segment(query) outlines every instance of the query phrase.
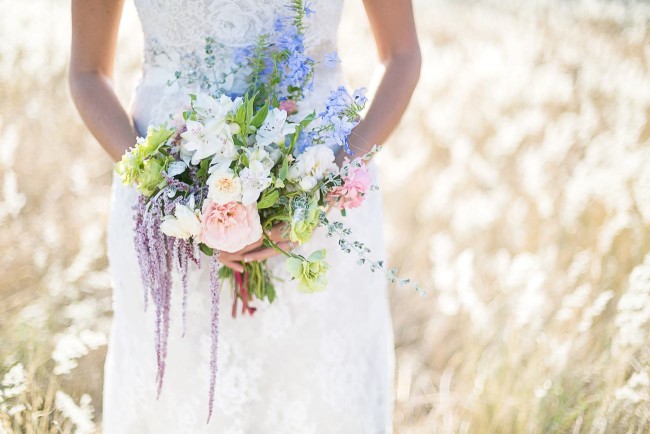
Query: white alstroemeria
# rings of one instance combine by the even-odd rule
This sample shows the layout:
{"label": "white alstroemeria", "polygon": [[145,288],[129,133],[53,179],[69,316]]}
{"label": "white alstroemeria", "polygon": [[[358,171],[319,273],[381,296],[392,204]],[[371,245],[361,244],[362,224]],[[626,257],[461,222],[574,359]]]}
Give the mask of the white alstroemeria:
{"label": "white alstroemeria", "polygon": [[199,235],[201,230],[200,212],[197,208],[196,210],[193,196],[191,196],[188,204],[184,205],[177,203],[175,207],[175,211],[173,216],[167,216],[162,222],[160,226],[161,231],[166,235],[186,240],[191,237],[195,237]]}
{"label": "white alstroemeria", "polygon": [[219,120],[202,122],[192,120],[188,120],[186,124],[188,130],[180,135],[184,139],[181,145],[181,150],[187,153],[192,153],[191,163],[196,165],[202,160],[217,154],[231,153],[234,148],[234,142],[228,124]]}
{"label": "white alstroemeria", "polygon": [[290,123],[287,122],[287,112],[274,107],[273,109],[269,111],[266,118],[261,126],[258,130],[256,135],[256,139],[258,146],[266,146],[272,143],[283,143],[286,135],[294,133],[296,129],[296,124]]}
{"label": "white alstroemeria", "polygon": [[215,172],[214,165],[226,164],[229,165],[240,156],[239,155],[237,149],[234,142],[230,135],[230,140],[228,140],[221,145],[223,145],[213,157],[210,164],[211,166],[209,173]]}
{"label": "white alstroemeria", "polygon": [[197,94],[196,100],[191,104],[199,117],[208,121],[213,121],[223,123],[225,123],[226,118],[234,105],[234,101],[226,95],[222,95],[218,100],[205,93]]}
{"label": "white alstroemeria", "polygon": [[255,146],[254,147],[246,148],[246,154],[248,158],[249,162],[255,161],[259,161],[263,165],[266,170],[270,171],[275,164],[275,162],[270,155],[263,147]]}
{"label": "white alstroemeria", "polygon": [[245,205],[249,205],[255,203],[259,197],[260,193],[264,190],[271,184],[272,180],[269,176],[270,172],[260,161],[251,161],[248,168],[241,170],[239,174],[241,181],[243,194],[242,195],[242,203]]}
{"label": "white alstroemeria", "polygon": [[264,148],[268,152],[271,159],[274,163],[274,164],[278,163],[281,158],[282,158],[282,153],[279,148],[276,144],[272,144]]}
{"label": "white alstroemeria", "polygon": [[235,174],[233,170],[229,168],[227,164],[222,164],[215,166],[216,168],[207,180],[208,190],[208,197],[218,204],[223,204],[234,201],[237,202],[241,201],[242,195],[242,188],[241,181]]}
{"label": "white alstroemeria", "polygon": [[333,173],[337,173],[338,167],[334,161],[335,157],[333,152],[327,145],[316,145],[308,148],[299,156],[294,164],[290,166],[288,175],[289,179],[298,182],[303,190],[311,190],[315,185],[310,178],[313,178],[316,182],[321,180],[328,174]]}

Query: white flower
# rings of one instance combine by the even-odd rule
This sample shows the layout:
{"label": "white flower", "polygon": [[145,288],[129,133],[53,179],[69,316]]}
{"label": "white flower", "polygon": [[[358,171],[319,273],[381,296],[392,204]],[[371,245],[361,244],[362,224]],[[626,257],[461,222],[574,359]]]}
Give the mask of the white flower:
{"label": "white flower", "polygon": [[235,114],[239,109],[243,103],[243,99],[242,97],[238,97],[233,100],[233,103],[230,109],[230,113],[233,114]]}
{"label": "white flower", "polygon": [[199,117],[209,121],[216,121],[221,123],[225,123],[226,118],[229,113],[235,104],[235,102],[225,95],[222,95],[218,100],[207,94],[198,94],[196,99],[192,105]]}
{"label": "white flower", "polygon": [[318,181],[322,180],[328,173],[337,173],[338,167],[334,161],[335,157],[333,152],[327,145],[316,145],[308,148],[301,154],[297,158],[296,163],[289,168],[289,179],[298,182],[302,189],[306,191],[312,189]]}
{"label": "white flower", "polygon": [[310,191],[311,190],[316,186],[317,182],[318,182],[316,178],[312,176],[305,176],[300,180],[299,184],[302,190],[306,191]]}
{"label": "white flower", "polygon": [[243,193],[242,198],[242,203],[245,205],[249,205],[256,202],[259,197],[260,193],[270,185],[272,180],[269,176],[270,172],[260,161],[255,160],[250,162],[249,167],[242,170],[239,174],[241,181]]}
{"label": "white flower", "polygon": [[266,118],[261,126],[258,130],[256,136],[256,140],[259,146],[266,146],[272,143],[283,143],[286,135],[294,133],[296,129],[296,124],[287,123],[287,112],[277,108],[270,110]]}
{"label": "white flower", "polygon": [[263,165],[266,170],[271,170],[275,164],[277,160],[274,160],[270,154],[263,147],[255,146],[250,148],[246,148],[246,152],[249,162],[255,161],[259,161]]}
{"label": "white flower", "polygon": [[199,216],[199,211],[194,209],[194,199],[191,195],[188,205],[176,204],[174,216],[167,216],[160,226],[161,231],[166,235],[178,238],[185,239],[198,236],[201,230],[201,224]]}
{"label": "white flower", "polygon": [[208,189],[208,197],[218,204],[224,204],[228,202],[236,201],[237,202],[241,200],[242,192],[241,180],[235,176],[234,171],[225,165],[218,165],[216,170],[211,174],[207,181]]}
{"label": "white flower", "polygon": [[191,163],[196,165],[202,160],[216,154],[220,156],[229,155],[236,152],[230,129],[227,123],[217,120],[206,121],[205,124],[198,121],[188,120],[186,124],[188,129],[180,136],[185,140],[181,145],[181,150],[192,154]]}

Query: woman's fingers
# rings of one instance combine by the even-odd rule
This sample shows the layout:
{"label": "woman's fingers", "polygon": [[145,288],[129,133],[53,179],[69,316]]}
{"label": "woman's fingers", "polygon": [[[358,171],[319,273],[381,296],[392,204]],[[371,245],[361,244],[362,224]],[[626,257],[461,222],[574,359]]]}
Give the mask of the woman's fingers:
{"label": "woman's fingers", "polygon": [[[244,272],[243,262],[261,261],[276,255],[279,253],[273,247],[262,247],[264,241],[260,240],[239,251],[234,253],[224,252],[219,252],[219,260],[222,265],[238,272]],[[281,237],[284,230],[280,225],[275,225],[268,236],[276,242],[278,247],[284,250],[291,250],[295,245]]]}
{"label": "woman's fingers", "polygon": [[263,240],[261,237],[259,240],[249,245],[238,251],[233,253],[235,255],[243,255],[243,254],[256,249],[262,246]]}
{"label": "woman's fingers", "polygon": [[243,256],[231,253],[224,252],[220,252],[219,257],[219,262],[223,265],[235,271],[240,272],[244,271],[243,265],[241,263],[242,259],[243,261]]}
{"label": "woman's fingers", "polygon": [[283,242],[288,240],[284,235],[288,236],[288,226],[284,223],[279,223],[272,226],[271,230],[268,234],[272,241],[276,242]]}
{"label": "woman's fingers", "polygon": [[244,269],[243,265],[239,262],[227,260],[224,260],[220,258],[220,261],[222,265],[233,270],[237,272],[243,273]]}
{"label": "woman's fingers", "polygon": [[[260,249],[250,252],[244,256],[244,262],[260,261],[267,259],[280,253],[273,248],[260,248]],[[294,245],[290,242],[283,242],[278,244],[278,247],[284,250],[290,250]]]}

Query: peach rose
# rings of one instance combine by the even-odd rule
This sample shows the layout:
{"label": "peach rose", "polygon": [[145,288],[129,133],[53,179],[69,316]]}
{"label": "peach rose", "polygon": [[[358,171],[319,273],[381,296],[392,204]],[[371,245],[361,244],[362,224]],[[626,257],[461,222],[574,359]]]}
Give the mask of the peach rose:
{"label": "peach rose", "polygon": [[262,229],[258,212],[255,204],[245,206],[241,203],[232,201],[221,205],[213,201],[206,201],[203,207],[202,219],[201,241],[209,247],[219,250],[232,253],[240,250],[246,246],[260,239],[262,235]]}

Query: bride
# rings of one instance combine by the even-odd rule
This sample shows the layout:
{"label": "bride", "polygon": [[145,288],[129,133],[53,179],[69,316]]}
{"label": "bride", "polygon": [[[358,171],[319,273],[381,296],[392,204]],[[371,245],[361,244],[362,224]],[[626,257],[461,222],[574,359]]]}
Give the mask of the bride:
{"label": "bride", "polygon": [[[326,247],[331,268],[327,290],[314,295],[297,292],[274,252],[255,243],[236,253],[220,253],[220,264],[239,271],[242,261],[267,259],[281,282],[275,287],[279,297],[271,304],[258,303],[255,316],[234,319],[229,315],[228,290],[222,285],[218,365],[214,414],[207,424],[210,347],[210,301],[207,267],[190,272],[186,330],[184,335],[177,301],[172,306],[165,385],[157,398],[153,311],[144,309],[143,290],[132,237],[133,207],[138,193],[114,177],[108,243],[108,252],[113,288],[114,317],[105,367],[103,421],[104,433],[247,433],[354,434],[391,432],[393,353],[392,331],[384,277],[357,265],[356,260],[339,249],[336,242],[318,231],[306,247],[308,251]],[[170,113],[181,111],[193,86],[168,83],[178,69],[190,67],[200,56],[208,35],[224,47],[214,67],[228,69],[233,50],[252,44],[260,34],[272,31],[275,18],[286,13],[289,0],[135,0],[145,36],[145,56],[143,72],[130,113],[122,107],[112,87],[113,65],[123,0],[72,0],[72,53],[69,79],[73,98],[86,125],[111,157],[116,160],[145,133],[148,125],[168,121]],[[367,114],[353,132],[350,145],[358,157],[386,139],[402,116],[419,76],[420,56],[410,0],[363,0],[383,67]],[[343,0],[311,0],[302,7],[307,8],[306,42],[308,54],[318,62],[336,50],[337,31]],[[362,207],[350,211],[344,220],[356,239],[368,244],[377,258],[383,257],[381,198],[373,192]],[[312,90],[302,104],[305,111],[320,110],[330,91],[345,82],[340,65],[328,66],[318,65]],[[371,174],[376,178],[376,168],[370,163]],[[345,156],[340,152],[336,159],[340,164]],[[171,296],[178,301],[178,291]]]}

